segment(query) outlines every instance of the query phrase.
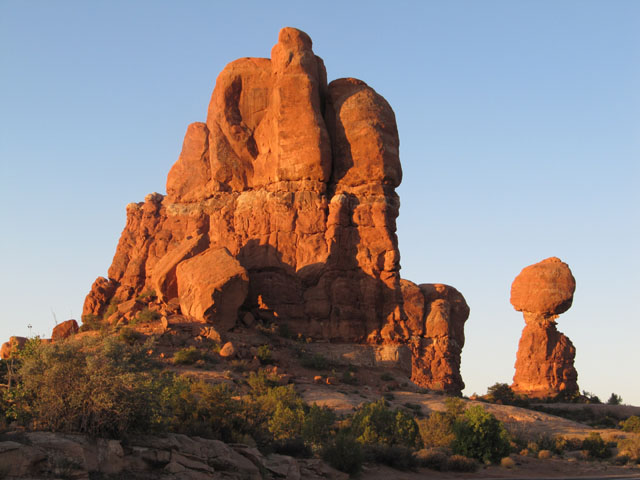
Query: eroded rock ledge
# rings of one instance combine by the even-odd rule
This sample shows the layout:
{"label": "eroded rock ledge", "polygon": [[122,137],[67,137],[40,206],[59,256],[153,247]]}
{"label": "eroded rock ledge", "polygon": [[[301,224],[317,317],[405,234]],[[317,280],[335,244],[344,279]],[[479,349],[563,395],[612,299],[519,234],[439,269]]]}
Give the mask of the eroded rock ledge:
{"label": "eroded rock ledge", "polygon": [[85,301],[83,315],[103,316],[114,299],[122,303],[151,290],[164,302],[166,315],[180,315],[191,321],[211,323],[222,330],[232,329],[247,312],[260,319],[286,324],[289,330],[312,338],[340,342],[380,344],[406,344],[412,351],[412,379],[427,388],[456,392],[465,387],[458,370],[469,308],[461,294],[452,287],[436,284],[417,285],[401,279],[396,224],[400,202],[395,190],[402,178],[395,114],[384,98],[362,81],[350,78],[328,81],[323,61],[313,53],[311,40],[305,33],[293,28],[283,28],[269,58],[243,58],[230,63],[218,76],[205,121],[188,126],[181,155],[167,176],[167,195],[149,194],[143,202],[127,206],[127,221],[106,279],[98,277]]}

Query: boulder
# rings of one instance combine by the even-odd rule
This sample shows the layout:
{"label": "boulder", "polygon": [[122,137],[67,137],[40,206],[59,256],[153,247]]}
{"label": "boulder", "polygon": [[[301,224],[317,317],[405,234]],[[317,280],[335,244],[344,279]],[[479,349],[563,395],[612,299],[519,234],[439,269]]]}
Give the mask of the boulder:
{"label": "boulder", "polygon": [[52,331],[51,338],[52,341],[57,341],[65,339],[78,332],[79,328],[76,320],[72,319],[61,323],[55,326]]}
{"label": "boulder", "polygon": [[512,389],[517,393],[536,398],[553,398],[560,394],[570,397],[578,393],[577,372],[574,366],[575,348],[570,339],[556,329],[556,317],[570,308],[575,290],[575,280],[567,264],[554,256],[533,265],[524,268],[514,281],[511,290],[511,302],[515,309],[522,312],[526,323],[519,342]]}
{"label": "boulder", "polygon": [[225,247],[210,249],[196,256],[182,262],[176,267],[177,290],[181,309],[183,314],[197,321],[211,323],[220,331],[225,331],[235,326],[238,315],[238,310],[247,297],[249,279],[246,271]]}
{"label": "boulder", "polygon": [[26,337],[12,336],[8,342],[3,343],[0,349],[0,358],[5,360],[10,358],[12,354],[24,347],[24,346],[28,340]]}
{"label": "boulder", "polygon": [[556,257],[551,257],[524,268],[512,284],[510,302],[517,311],[553,315],[558,315],[568,310],[571,306],[576,285],[575,280],[567,264]]}

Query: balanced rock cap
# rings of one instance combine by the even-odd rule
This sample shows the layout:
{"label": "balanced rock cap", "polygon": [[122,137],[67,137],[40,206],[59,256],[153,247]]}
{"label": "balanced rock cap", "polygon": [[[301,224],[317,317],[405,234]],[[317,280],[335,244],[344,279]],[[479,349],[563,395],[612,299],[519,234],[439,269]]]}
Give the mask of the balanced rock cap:
{"label": "balanced rock cap", "polygon": [[556,257],[551,257],[524,268],[514,281],[511,288],[511,303],[517,311],[551,315],[557,315],[566,311],[571,307],[575,288],[575,280],[568,265]]}

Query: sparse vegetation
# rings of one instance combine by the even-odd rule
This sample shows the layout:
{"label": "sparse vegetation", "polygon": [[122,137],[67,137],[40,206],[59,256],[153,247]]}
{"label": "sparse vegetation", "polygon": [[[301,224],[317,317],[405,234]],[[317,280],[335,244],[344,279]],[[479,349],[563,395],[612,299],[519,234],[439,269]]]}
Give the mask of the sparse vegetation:
{"label": "sparse vegetation", "polygon": [[145,353],[145,347],[140,345],[131,346],[112,338],[98,340],[88,339],[45,344],[38,342],[32,348],[23,350],[17,372],[19,384],[4,397],[8,402],[8,416],[13,420],[47,430],[85,433],[90,435],[117,436],[130,431],[146,431],[152,426],[160,384],[153,372],[153,366]]}
{"label": "sparse vegetation", "polygon": [[300,364],[305,368],[309,369],[322,371],[330,369],[332,365],[328,359],[322,355],[318,354],[311,355],[303,354],[301,358]]}
{"label": "sparse vegetation", "polygon": [[269,345],[265,344],[258,347],[257,352],[257,356],[260,361],[261,365],[266,365],[272,363],[273,359],[272,358],[272,353],[271,349]]}
{"label": "sparse vegetation", "polygon": [[628,418],[620,423],[620,425],[623,431],[628,432],[640,433],[640,416],[633,415]]}
{"label": "sparse vegetation", "polygon": [[347,429],[340,429],[334,437],[326,446],[322,451],[322,458],[333,467],[351,475],[355,475],[361,471],[364,460],[364,454],[361,446]]}
{"label": "sparse vegetation", "polygon": [[197,347],[192,346],[190,347],[181,349],[174,353],[173,358],[173,363],[177,365],[192,365],[198,361],[204,359],[202,353]]}
{"label": "sparse vegetation", "polygon": [[450,448],[455,438],[453,430],[453,418],[445,413],[441,412],[432,412],[427,418],[417,420],[422,441],[426,448],[443,447]]}
{"label": "sparse vegetation", "polygon": [[151,323],[159,320],[161,316],[159,312],[152,310],[146,307],[138,313],[129,323],[132,325],[143,323]]}
{"label": "sparse vegetation", "polygon": [[607,405],[621,405],[622,403],[622,397],[614,393],[613,392],[607,401]]}
{"label": "sparse vegetation", "polygon": [[587,452],[589,458],[598,459],[602,459],[611,457],[611,452],[606,443],[601,437],[599,433],[591,432],[588,437],[583,440],[582,445],[582,449]]}
{"label": "sparse vegetation", "polygon": [[453,447],[454,452],[484,462],[496,463],[509,454],[510,450],[509,436],[504,427],[495,417],[480,406],[472,406],[461,415],[457,417],[453,424],[453,429],[455,436]]}

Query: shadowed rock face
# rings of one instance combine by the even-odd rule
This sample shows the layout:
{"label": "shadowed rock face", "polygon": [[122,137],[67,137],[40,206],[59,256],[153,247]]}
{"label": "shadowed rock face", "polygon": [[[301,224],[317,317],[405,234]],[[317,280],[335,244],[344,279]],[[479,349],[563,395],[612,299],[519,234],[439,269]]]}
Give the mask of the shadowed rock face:
{"label": "shadowed rock face", "polygon": [[575,280],[567,264],[554,256],[527,267],[514,280],[511,290],[511,302],[515,309],[523,312],[526,324],[520,340],[515,367],[516,370],[512,387],[515,392],[538,398],[554,397],[561,393],[569,395],[579,392],[577,381],[577,373],[574,367],[575,349],[570,339],[557,330],[555,318],[570,308],[575,290]]}
{"label": "shadowed rock face", "polygon": [[[339,342],[410,343],[417,360],[413,362],[414,379],[426,387],[457,391],[464,387],[459,374],[460,351],[464,342],[463,326],[469,311],[462,295],[450,287],[401,284],[396,225],[400,202],[395,190],[402,180],[397,127],[393,110],[378,93],[362,81],[349,78],[327,83],[324,62],[313,53],[311,39],[302,31],[284,27],[269,59],[243,58],[228,64],[218,77],[209,106],[206,123],[194,123],[188,127],[180,157],[167,176],[167,195],[149,194],[144,202],[127,206],[127,222],[106,280],[98,279],[85,302],[84,315],[102,315],[111,299],[127,300],[152,289],[164,303],[185,305],[178,292],[187,288],[176,276],[183,262],[198,264],[198,257],[223,246],[248,274],[248,289],[238,315],[250,312],[256,317],[287,324],[290,330],[314,338]],[[234,290],[232,303],[237,305],[239,289],[224,289],[225,278],[216,278],[218,304],[225,301],[223,291]],[[179,312],[185,316],[211,311],[200,295],[197,309]],[[204,314],[195,321],[217,322]],[[222,330],[233,328],[233,322],[225,321]]]}

